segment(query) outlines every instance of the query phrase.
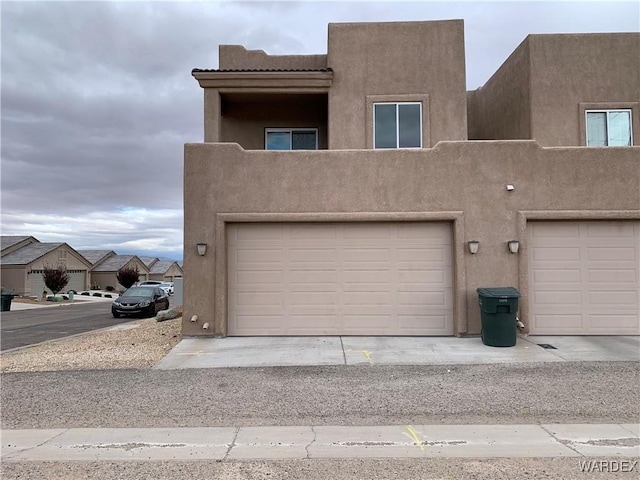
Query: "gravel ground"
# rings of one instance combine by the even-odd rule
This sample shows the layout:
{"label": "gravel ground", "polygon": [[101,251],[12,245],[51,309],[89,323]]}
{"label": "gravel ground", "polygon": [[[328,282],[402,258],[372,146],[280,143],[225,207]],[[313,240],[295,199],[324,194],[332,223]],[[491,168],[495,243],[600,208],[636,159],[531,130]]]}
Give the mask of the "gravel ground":
{"label": "gravel ground", "polygon": [[58,463],[52,462],[6,463],[2,465],[2,479],[78,480],[102,478],[106,479],[139,480],[209,479],[214,480],[361,480],[380,479],[391,480],[424,480],[447,479],[484,480],[549,479],[560,480],[637,479],[638,467],[632,473],[616,472],[582,473],[577,458],[486,459],[466,459],[449,458],[445,459],[396,459],[302,460],[215,462],[74,462]]}
{"label": "gravel ground", "polygon": [[69,370],[141,368],[150,368],[167,354],[180,341],[181,317],[175,319],[158,323],[154,318],[125,323],[118,326],[52,341],[10,352],[0,355],[1,372],[23,372]]}

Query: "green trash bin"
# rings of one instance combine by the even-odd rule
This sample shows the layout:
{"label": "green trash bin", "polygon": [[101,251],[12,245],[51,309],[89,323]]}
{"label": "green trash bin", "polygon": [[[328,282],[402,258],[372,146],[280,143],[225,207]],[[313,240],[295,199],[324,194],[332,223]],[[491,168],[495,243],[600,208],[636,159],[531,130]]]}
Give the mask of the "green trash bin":
{"label": "green trash bin", "polygon": [[12,294],[1,294],[0,296],[1,298],[0,311],[10,311],[11,307],[11,302],[14,295]]}
{"label": "green trash bin", "polygon": [[486,345],[500,347],[508,347],[516,345],[517,329],[517,319],[518,303],[520,294],[514,287],[496,287],[492,288],[477,288],[478,297],[481,313],[481,332],[482,342]]}

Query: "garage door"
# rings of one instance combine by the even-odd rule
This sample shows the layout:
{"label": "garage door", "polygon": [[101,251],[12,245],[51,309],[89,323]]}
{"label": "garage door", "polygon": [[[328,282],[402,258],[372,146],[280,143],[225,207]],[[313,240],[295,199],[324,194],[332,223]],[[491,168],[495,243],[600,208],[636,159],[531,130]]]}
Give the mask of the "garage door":
{"label": "garage door", "polygon": [[530,333],[551,335],[574,334],[597,335],[640,334],[640,222],[531,222],[528,227],[529,236],[530,324]]}
{"label": "garage door", "polygon": [[228,335],[453,335],[451,227],[446,223],[290,223],[286,224],[233,224],[228,229]]}
{"label": "garage door", "polygon": [[[72,290],[79,292],[86,290],[86,271],[82,270],[68,270],[67,272],[69,276],[69,282],[61,293],[65,293]],[[29,282],[32,296],[40,296],[45,289],[49,295],[51,292],[45,286],[42,270],[32,270],[29,274]]]}

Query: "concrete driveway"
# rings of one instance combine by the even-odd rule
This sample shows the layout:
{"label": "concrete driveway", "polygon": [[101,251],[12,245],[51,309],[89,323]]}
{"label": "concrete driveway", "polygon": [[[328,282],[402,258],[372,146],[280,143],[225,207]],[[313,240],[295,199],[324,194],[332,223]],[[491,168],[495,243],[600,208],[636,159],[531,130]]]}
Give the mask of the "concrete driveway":
{"label": "concrete driveway", "polygon": [[640,336],[536,336],[518,337],[516,345],[512,347],[493,347],[484,345],[479,337],[464,338],[446,337],[238,337],[216,338],[185,338],[165,357],[153,367],[163,370],[198,368],[345,365],[438,365],[515,363],[532,362],[602,361],[640,361]]}

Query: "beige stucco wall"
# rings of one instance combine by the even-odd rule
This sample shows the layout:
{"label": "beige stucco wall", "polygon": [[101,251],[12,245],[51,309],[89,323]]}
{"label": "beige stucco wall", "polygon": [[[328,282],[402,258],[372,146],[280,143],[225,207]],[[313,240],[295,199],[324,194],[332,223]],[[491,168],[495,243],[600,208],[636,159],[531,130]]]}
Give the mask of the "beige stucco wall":
{"label": "beige stucco wall", "polygon": [[483,87],[468,93],[468,107],[469,139],[474,140],[505,139],[531,139],[530,64],[529,37],[518,46],[518,47]]}
{"label": "beige stucco wall", "polygon": [[534,139],[544,146],[574,146],[585,145],[584,109],[628,108],[632,110],[633,120],[634,146],[640,144],[640,33],[608,33],[604,34],[557,34],[528,36],[484,86],[469,94],[469,139]]}
{"label": "beige stucco wall", "polygon": [[357,149],[372,148],[367,143],[367,136],[372,127],[367,120],[367,96],[377,96],[379,101],[405,101],[404,95],[415,95],[428,96],[428,113],[427,137],[430,142],[426,147],[435,145],[438,141],[467,139],[464,37],[463,21],[459,20],[448,21],[379,23],[329,24],[327,65],[333,69],[335,74],[329,94],[329,149]]}
{"label": "beige stucco wall", "polygon": [[21,295],[25,294],[29,290],[27,282],[27,271],[24,266],[20,266],[2,265],[1,272],[1,286],[12,291],[16,294]]}
{"label": "beige stucco wall", "polygon": [[[567,219],[640,218],[640,148],[541,148],[535,141],[505,141],[501,142],[444,142],[431,149],[420,150],[283,152],[245,151],[233,144],[189,144],[185,146],[184,258],[187,275],[184,287],[184,316],[183,331],[185,335],[221,335],[226,333],[226,275],[225,224],[236,221],[437,221],[451,221],[454,235],[455,322],[457,334],[478,334],[481,327],[475,288],[483,286],[514,286],[522,291],[522,320],[527,324],[526,219]],[[508,254],[506,242],[512,239],[521,240],[521,254]],[[471,239],[480,240],[480,251],[476,256],[467,253],[466,242]],[[205,241],[209,247],[204,257],[198,256],[195,245]],[[515,185],[515,191],[507,192],[506,184]],[[198,322],[189,322],[193,314],[198,316]],[[203,323],[210,323],[210,329],[203,330]]]}
{"label": "beige stucco wall", "polygon": [[585,121],[579,103],[601,103],[603,107],[609,107],[609,103],[628,102],[635,103],[634,144],[640,146],[640,119],[637,106],[640,101],[640,33],[610,34],[534,35],[530,36],[531,52],[532,137],[545,146],[585,145],[580,126]]}

